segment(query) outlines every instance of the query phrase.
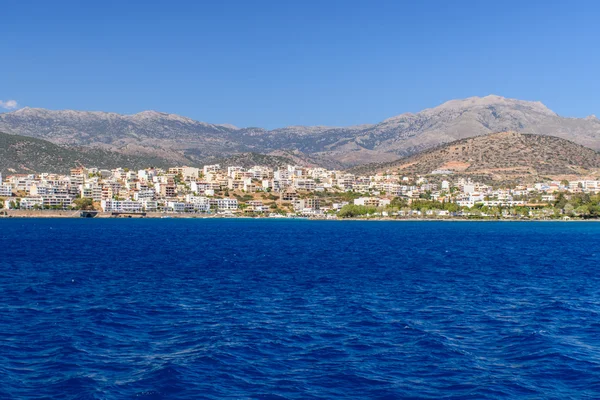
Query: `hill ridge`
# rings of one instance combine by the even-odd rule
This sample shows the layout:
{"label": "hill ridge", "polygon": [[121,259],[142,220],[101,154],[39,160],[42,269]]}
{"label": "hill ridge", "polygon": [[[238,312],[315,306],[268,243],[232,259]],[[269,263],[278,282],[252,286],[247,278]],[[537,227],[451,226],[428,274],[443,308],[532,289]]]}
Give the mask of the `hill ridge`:
{"label": "hill ridge", "polygon": [[129,155],[102,149],[86,149],[63,147],[41,139],[9,134],[0,132],[0,172],[4,174],[21,173],[40,173],[44,172],[57,173],[68,173],[71,168],[82,166],[112,169],[118,167],[137,169],[153,166],[160,167],[169,167],[169,161],[158,157],[149,157]]}
{"label": "hill ridge", "polygon": [[594,150],[558,137],[508,131],[457,140],[393,162],[361,166],[351,170],[356,173],[394,171],[404,174],[418,174],[425,175],[437,171],[441,172],[446,170],[464,174],[490,174],[502,179],[507,179],[525,176],[556,175],[583,175],[591,173],[600,174],[600,153]]}

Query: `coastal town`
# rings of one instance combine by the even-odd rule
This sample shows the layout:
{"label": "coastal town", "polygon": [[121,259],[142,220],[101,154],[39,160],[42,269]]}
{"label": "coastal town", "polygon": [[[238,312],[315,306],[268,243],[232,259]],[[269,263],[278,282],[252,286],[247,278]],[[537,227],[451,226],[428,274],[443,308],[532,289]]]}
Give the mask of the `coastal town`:
{"label": "coastal town", "polygon": [[433,171],[425,176],[404,176],[390,171],[363,176],[324,168],[290,165],[274,168],[258,165],[250,168],[212,164],[199,168],[183,166],[166,169],[153,168],[130,170],[126,168],[104,169],[82,167],[71,169],[68,175],[49,173],[0,175],[0,216],[41,216],[45,212],[69,211],[80,216],[147,217],[205,216],[334,219],[349,218],[404,219],[428,218],[436,219],[587,219],[600,217],[600,180],[552,180],[526,184],[495,185],[478,182],[464,176],[458,177],[448,170]]}

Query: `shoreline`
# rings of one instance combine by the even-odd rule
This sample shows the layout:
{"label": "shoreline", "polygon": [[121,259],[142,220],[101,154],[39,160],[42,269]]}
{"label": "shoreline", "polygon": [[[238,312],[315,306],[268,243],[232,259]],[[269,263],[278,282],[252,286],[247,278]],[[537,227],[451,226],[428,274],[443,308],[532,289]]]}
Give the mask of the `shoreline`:
{"label": "shoreline", "polygon": [[80,211],[34,210],[3,210],[6,214],[0,216],[0,220],[5,219],[246,219],[269,220],[292,220],[315,221],[330,221],[334,222],[349,221],[378,222],[600,222],[600,219],[536,219],[514,218],[502,218],[498,219],[486,218],[461,218],[457,217],[439,218],[398,218],[384,217],[362,218],[343,218],[329,219],[325,218],[287,217],[276,218],[267,216],[261,217],[222,215],[164,213],[152,212],[145,215],[127,214],[115,216],[110,212],[98,212],[96,216],[92,218],[85,218],[80,216]]}

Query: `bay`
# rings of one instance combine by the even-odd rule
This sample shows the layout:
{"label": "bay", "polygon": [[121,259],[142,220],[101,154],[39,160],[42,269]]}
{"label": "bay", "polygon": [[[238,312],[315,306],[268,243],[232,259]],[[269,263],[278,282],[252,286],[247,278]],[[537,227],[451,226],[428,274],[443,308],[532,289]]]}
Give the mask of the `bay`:
{"label": "bay", "polygon": [[549,222],[388,222],[225,219],[100,220],[92,219],[0,219],[0,398],[30,399],[189,399],[256,398],[264,399],[379,398],[600,398],[600,223]]}

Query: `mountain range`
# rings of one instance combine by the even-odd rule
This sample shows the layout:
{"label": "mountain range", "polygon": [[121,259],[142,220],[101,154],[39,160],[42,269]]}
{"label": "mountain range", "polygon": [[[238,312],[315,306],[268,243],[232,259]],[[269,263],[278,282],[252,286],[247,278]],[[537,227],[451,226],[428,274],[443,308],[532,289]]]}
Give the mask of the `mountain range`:
{"label": "mountain range", "polygon": [[62,146],[99,149],[129,155],[150,157],[176,164],[198,165],[207,161],[241,153],[258,153],[281,156],[283,152],[311,164],[335,168],[343,168],[375,162],[387,162],[460,139],[504,131],[510,131],[560,137],[600,151],[600,120],[593,116],[585,118],[571,118],[559,116],[541,103],[491,96],[449,101],[439,106],[416,113],[405,113],[385,120],[379,123],[347,127],[293,126],[270,130],[255,127],[239,128],[232,125],[205,123],[177,115],[151,111],[146,111],[132,115],[99,112],[26,108],[0,115],[0,132],[43,139]]}

